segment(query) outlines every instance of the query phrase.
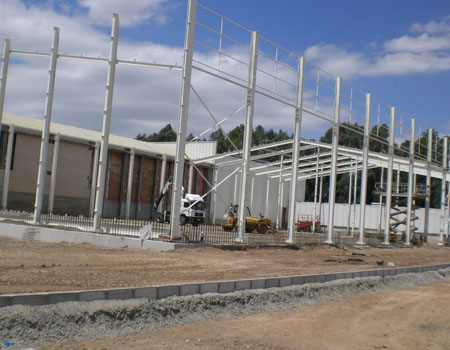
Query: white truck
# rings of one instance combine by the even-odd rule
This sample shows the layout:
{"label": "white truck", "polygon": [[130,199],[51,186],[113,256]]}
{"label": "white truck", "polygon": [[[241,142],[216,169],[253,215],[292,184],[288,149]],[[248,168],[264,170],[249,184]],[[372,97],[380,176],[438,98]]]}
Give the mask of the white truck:
{"label": "white truck", "polygon": [[[194,226],[197,226],[205,221],[205,213],[206,203],[200,195],[196,194],[185,194],[183,189],[183,195],[181,200],[180,217],[180,224],[183,225],[190,223]],[[171,176],[167,181],[163,188],[163,189],[154,204],[154,208],[156,212],[155,216],[155,220],[159,223],[166,222],[170,222],[170,211],[166,210],[164,212],[158,211],[158,207],[163,198],[168,192],[173,183],[173,179]]]}

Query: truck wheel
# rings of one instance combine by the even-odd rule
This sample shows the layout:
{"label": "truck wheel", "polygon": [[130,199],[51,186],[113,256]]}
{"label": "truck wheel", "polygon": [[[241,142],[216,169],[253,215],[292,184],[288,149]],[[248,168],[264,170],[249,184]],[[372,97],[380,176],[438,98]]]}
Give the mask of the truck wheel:
{"label": "truck wheel", "polygon": [[187,220],[186,221],[186,217],[183,215],[181,215],[180,218],[180,225],[185,225]]}
{"label": "truck wheel", "polygon": [[158,212],[158,213],[155,214],[155,218],[156,222],[160,223],[164,223],[162,222],[164,221],[163,214]]}
{"label": "truck wheel", "polygon": [[258,234],[266,234],[268,230],[268,227],[266,223],[264,222],[260,222],[262,223],[259,223],[256,229],[257,229]]}

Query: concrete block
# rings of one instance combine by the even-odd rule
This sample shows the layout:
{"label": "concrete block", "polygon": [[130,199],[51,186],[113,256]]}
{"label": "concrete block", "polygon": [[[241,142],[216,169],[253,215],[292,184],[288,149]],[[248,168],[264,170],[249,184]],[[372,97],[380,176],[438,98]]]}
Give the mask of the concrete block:
{"label": "concrete block", "polygon": [[88,301],[101,300],[105,300],[107,297],[107,291],[105,290],[89,290],[87,291],[81,291],[79,294],[79,300],[82,301]]}
{"label": "concrete block", "polygon": [[199,294],[200,292],[200,285],[198,284],[188,284],[186,285],[180,285],[180,291],[179,295],[182,296],[186,296],[190,295]]}
{"label": "concrete block", "polygon": [[17,304],[26,305],[44,305],[48,304],[48,293],[28,293],[24,294],[17,294],[12,296],[12,305],[19,305]]}
{"label": "concrete block", "polygon": [[377,276],[379,276],[384,277],[385,275],[385,271],[387,270],[383,269],[379,269],[378,271],[377,269]]}
{"label": "concrete block", "polygon": [[72,291],[70,292],[69,292],[48,293],[48,303],[51,304],[63,302],[75,301],[79,301],[80,293],[79,291]]}
{"label": "concrete block", "polygon": [[363,277],[363,275],[361,271],[356,271],[354,272],[353,273],[353,278],[359,278]]}
{"label": "concrete block", "polygon": [[280,282],[279,278],[269,278],[271,279],[266,279],[266,288],[271,288],[278,287],[280,286]]}
{"label": "concrete block", "polygon": [[10,295],[0,295],[0,307],[8,306],[12,305],[12,296]]}
{"label": "concrete block", "polygon": [[344,279],[348,279],[353,278],[353,272],[345,272],[344,275]]}
{"label": "concrete block", "polygon": [[325,274],[323,275],[325,279],[325,282],[328,282],[333,281],[337,279],[336,277],[336,273],[328,273],[330,274]]}
{"label": "concrete block", "polygon": [[336,275],[336,280],[344,279],[345,277],[345,273],[338,273],[334,274]]}
{"label": "concrete block", "polygon": [[251,289],[251,280],[242,280],[240,281],[236,281],[235,289],[236,291],[241,290]]}
{"label": "concrete block", "polygon": [[295,276],[291,278],[292,282],[291,280],[292,285],[301,285],[305,283],[304,276]]}
{"label": "concrete block", "polygon": [[305,275],[304,278],[304,282],[305,284],[310,283],[315,283],[316,281],[316,275]]}
{"label": "concrete block", "polygon": [[361,271],[360,274],[361,272],[361,277],[368,277],[369,275],[369,271]]}
{"label": "concrete block", "polygon": [[139,288],[135,288],[134,294],[134,298],[142,298],[153,299],[157,299],[157,287],[137,287]]}
{"label": "concrete block", "polygon": [[208,293],[217,293],[218,291],[218,283],[204,283],[200,284],[200,292],[201,294]]}
{"label": "concrete block", "polygon": [[251,281],[251,288],[254,289],[264,289],[266,286],[265,282],[267,281],[264,279],[256,279]]}
{"label": "concrete block", "polygon": [[231,293],[235,291],[235,282],[233,281],[227,281],[225,282],[219,282],[218,288],[218,292],[221,293]]}
{"label": "concrete block", "polygon": [[178,296],[179,294],[179,286],[177,285],[172,285],[170,286],[161,286],[157,288],[157,298],[160,299],[166,298],[172,296]]}
{"label": "concrete block", "polygon": [[282,277],[280,278],[279,279],[279,287],[284,287],[292,285],[292,278],[290,277]]}
{"label": "concrete block", "polygon": [[319,283],[324,283],[325,281],[325,276],[322,274],[318,275],[316,275],[316,281],[314,282]]}
{"label": "concrete block", "polygon": [[121,288],[119,289],[114,289],[108,290],[107,297],[107,299],[116,299],[123,300],[132,299],[134,296],[134,289],[132,288]]}
{"label": "concrete block", "polygon": [[371,270],[369,271],[368,272],[368,276],[371,277],[377,276],[377,271],[375,270]]}

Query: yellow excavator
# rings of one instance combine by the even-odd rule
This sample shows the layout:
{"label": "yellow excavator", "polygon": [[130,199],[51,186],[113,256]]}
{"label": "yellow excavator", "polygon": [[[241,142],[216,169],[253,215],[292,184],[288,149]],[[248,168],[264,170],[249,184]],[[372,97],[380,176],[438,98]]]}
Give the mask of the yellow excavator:
{"label": "yellow excavator", "polygon": [[[247,206],[246,227],[246,232],[251,233],[256,229],[256,232],[260,234],[273,233],[275,232],[271,225],[271,220],[262,216],[252,216],[248,207]],[[221,223],[223,230],[227,231],[231,231],[237,229],[238,217],[238,205],[233,205],[231,204],[226,210],[222,218]]]}

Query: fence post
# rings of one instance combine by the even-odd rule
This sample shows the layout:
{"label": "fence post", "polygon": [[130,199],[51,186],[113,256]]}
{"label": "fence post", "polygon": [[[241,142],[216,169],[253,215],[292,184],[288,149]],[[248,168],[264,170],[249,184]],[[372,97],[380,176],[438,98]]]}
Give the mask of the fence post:
{"label": "fence post", "polygon": [[363,165],[361,177],[360,209],[360,216],[359,237],[358,241],[355,243],[363,245],[364,243],[365,216],[366,210],[367,187],[368,167],[368,154],[369,150],[370,130],[370,124],[371,102],[371,94],[366,94],[365,119],[364,135],[363,144]]}
{"label": "fence post", "polygon": [[390,114],[389,142],[388,159],[388,167],[387,180],[386,189],[387,187],[386,196],[386,204],[385,225],[384,240],[383,245],[390,245],[389,239],[390,231],[390,218],[392,202],[392,193],[393,171],[393,162],[394,148],[395,126],[395,107],[391,107]]}
{"label": "fence post", "polygon": [[53,45],[51,50],[49,74],[46,97],[44,116],[43,127],[41,141],[40,155],[37,180],[35,201],[33,223],[37,225],[40,221],[45,185],[45,180],[47,172],[47,159],[49,136],[52,112],[54,90],[59,42],[59,28],[54,27],[54,34]]}
{"label": "fence post", "polygon": [[341,77],[337,77],[336,82],[334,102],[334,120],[333,124],[332,145],[331,165],[330,172],[329,194],[329,198],[328,202],[329,206],[328,211],[328,217],[327,238],[325,243],[329,244],[333,243],[334,215],[335,211],[334,204],[335,206],[336,186],[336,178],[338,150],[339,136],[340,103],[341,85]]}
{"label": "fence post", "polygon": [[412,207],[412,203],[413,191],[415,191],[414,180],[414,174],[415,140],[415,119],[412,119],[411,122],[410,148],[409,153],[409,161],[408,184],[408,193],[407,202],[406,235],[404,244],[408,246],[410,245],[411,235]]}
{"label": "fence post", "polygon": [[14,138],[15,128],[14,124],[11,124],[9,128],[9,132],[7,149],[5,169],[4,176],[3,186],[2,199],[2,209],[5,210],[7,209],[7,205],[9,189],[10,176],[11,164],[12,160],[13,142]]}
{"label": "fence post", "polygon": [[288,236],[286,243],[290,244],[294,243],[295,221],[297,196],[296,198],[299,158],[299,151],[301,139],[301,129],[302,117],[303,97],[304,75],[305,58],[301,56],[298,60],[297,79],[297,90],[295,114],[294,125],[293,151],[292,158],[291,178],[290,191],[289,206],[288,229]]}
{"label": "fence post", "polygon": [[247,92],[246,115],[244,129],[244,135],[242,157],[242,167],[240,189],[240,193],[238,213],[238,234],[235,241],[242,243],[246,227],[246,203],[247,185],[249,172],[252,140],[253,119],[257,69],[258,47],[258,32],[254,31],[251,34],[250,55]]}
{"label": "fence post", "polygon": [[103,210],[105,187],[107,168],[107,163],[109,143],[110,126],[112,109],[116,67],[117,61],[117,53],[119,29],[119,14],[113,14],[113,20],[110,45],[110,53],[108,63],[108,70],[106,87],[105,104],[103,120],[100,157],[99,162],[99,169],[97,183],[94,216],[93,229],[97,231],[100,230],[100,226]]}
{"label": "fence post", "polygon": [[54,147],[53,152],[52,166],[51,175],[50,189],[49,196],[49,213],[51,214],[53,213],[54,205],[55,188],[56,184],[56,180],[58,161],[59,154],[60,138],[60,134],[58,133],[55,137]]}
{"label": "fence post", "polygon": [[184,164],[185,157],[186,135],[189,110],[189,101],[191,85],[193,58],[196,18],[197,4],[197,0],[189,0],[188,7],[184,48],[184,53],[180,102],[177,132],[176,153],[174,167],[174,179],[172,191],[170,223],[170,234],[171,238],[179,237],[180,232],[180,207],[181,203],[184,172],[185,162]]}

